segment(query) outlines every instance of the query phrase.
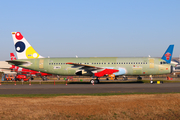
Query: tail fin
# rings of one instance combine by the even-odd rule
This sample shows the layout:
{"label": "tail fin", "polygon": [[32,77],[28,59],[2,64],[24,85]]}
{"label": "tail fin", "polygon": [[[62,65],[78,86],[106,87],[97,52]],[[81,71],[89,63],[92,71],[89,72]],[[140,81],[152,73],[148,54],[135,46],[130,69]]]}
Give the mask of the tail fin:
{"label": "tail fin", "polygon": [[12,32],[12,35],[14,43],[17,56],[18,59],[24,59],[39,58],[44,58],[38,54],[34,49],[22,35],[20,32]]}
{"label": "tail fin", "polygon": [[[10,53],[11,60],[16,60],[16,58],[14,54],[15,53]],[[9,68],[14,71],[15,69],[20,68],[15,66],[15,65],[13,65]]]}
{"label": "tail fin", "polygon": [[168,49],[166,51],[162,57],[161,59],[165,60],[167,63],[171,63],[171,61],[173,53],[174,45],[169,45]]}

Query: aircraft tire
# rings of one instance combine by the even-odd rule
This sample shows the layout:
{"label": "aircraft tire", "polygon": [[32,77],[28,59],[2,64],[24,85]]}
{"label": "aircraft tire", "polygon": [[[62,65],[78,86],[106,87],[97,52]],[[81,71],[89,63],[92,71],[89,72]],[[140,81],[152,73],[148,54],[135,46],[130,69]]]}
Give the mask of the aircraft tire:
{"label": "aircraft tire", "polygon": [[47,77],[43,77],[43,79],[42,77],[43,81],[47,81]]}
{"label": "aircraft tire", "polygon": [[150,83],[153,84],[153,81],[151,79]]}
{"label": "aircraft tire", "polygon": [[137,79],[138,80],[142,80],[142,77],[138,76]]}
{"label": "aircraft tire", "polygon": [[95,85],[96,84],[99,83],[99,80],[95,79],[97,80],[94,80]]}
{"label": "aircraft tire", "polygon": [[123,80],[128,80],[128,78],[127,77],[123,77]]}
{"label": "aircraft tire", "polygon": [[90,81],[91,84],[94,84],[95,82],[94,78],[93,80],[92,78]]}

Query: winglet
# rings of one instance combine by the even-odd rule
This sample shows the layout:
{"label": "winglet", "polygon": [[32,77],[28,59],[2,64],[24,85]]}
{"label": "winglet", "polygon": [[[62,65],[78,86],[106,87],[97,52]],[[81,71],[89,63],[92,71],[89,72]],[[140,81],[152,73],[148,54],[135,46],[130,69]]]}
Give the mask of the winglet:
{"label": "winglet", "polygon": [[168,49],[166,51],[162,57],[161,59],[165,60],[167,63],[171,63],[171,61],[173,53],[174,45],[169,45]]}

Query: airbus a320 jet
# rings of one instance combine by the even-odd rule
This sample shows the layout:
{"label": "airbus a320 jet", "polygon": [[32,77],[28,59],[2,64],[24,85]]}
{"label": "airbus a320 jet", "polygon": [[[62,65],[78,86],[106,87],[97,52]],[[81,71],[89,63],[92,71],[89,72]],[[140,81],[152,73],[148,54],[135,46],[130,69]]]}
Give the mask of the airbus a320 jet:
{"label": "airbus a320 jet", "polygon": [[12,35],[14,42],[15,49],[17,54],[18,60],[8,61],[7,62],[13,65],[32,70],[53,74],[68,76],[82,75],[85,76],[92,76],[91,83],[99,83],[99,78],[104,76],[113,75],[117,77],[118,76],[130,75],[133,76],[139,76],[150,75],[148,76],[166,74],[173,72],[173,66],[170,64],[173,52],[174,45],[170,45],[164,54],[160,60],[160,58],[140,57],[127,58],[121,57],[98,57],[66,58],[44,58],[35,51],[34,49],[23,36],[20,32],[12,32]]}

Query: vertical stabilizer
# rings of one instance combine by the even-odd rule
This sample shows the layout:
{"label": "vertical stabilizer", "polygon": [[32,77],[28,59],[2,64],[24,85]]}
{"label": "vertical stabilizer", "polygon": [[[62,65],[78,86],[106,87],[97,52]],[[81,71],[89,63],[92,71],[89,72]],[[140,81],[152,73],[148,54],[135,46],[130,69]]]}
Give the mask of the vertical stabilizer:
{"label": "vertical stabilizer", "polygon": [[14,54],[15,53],[10,53],[11,60],[16,60],[16,58]]}
{"label": "vertical stabilizer", "polygon": [[[10,53],[11,60],[16,60],[16,57],[15,57],[14,53]],[[14,65],[13,65],[9,68],[14,71],[14,70],[20,68]]]}
{"label": "vertical stabilizer", "polygon": [[165,60],[167,63],[171,63],[171,61],[173,53],[174,45],[169,45],[168,49],[166,51],[162,57],[161,59]]}
{"label": "vertical stabilizer", "polygon": [[39,58],[44,58],[38,54],[34,49],[23,36],[20,32],[12,32],[12,35],[14,43],[17,56],[18,59],[24,59]]}

